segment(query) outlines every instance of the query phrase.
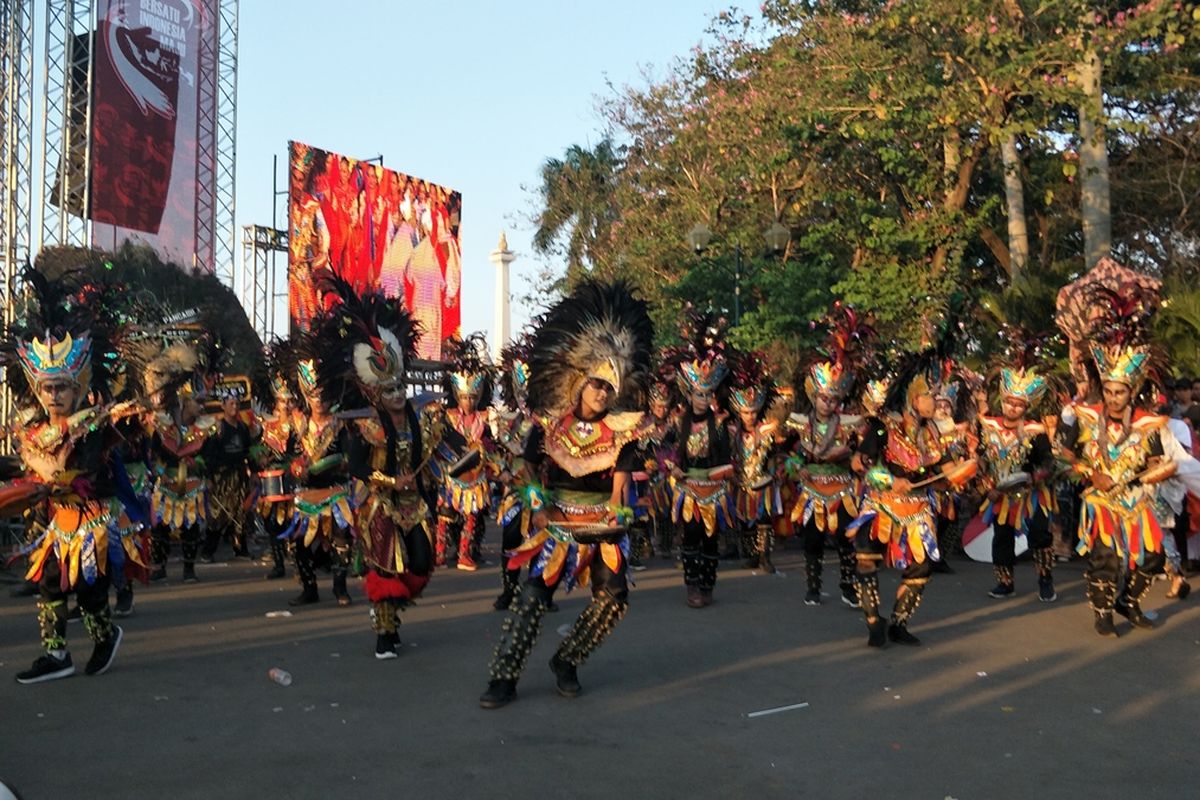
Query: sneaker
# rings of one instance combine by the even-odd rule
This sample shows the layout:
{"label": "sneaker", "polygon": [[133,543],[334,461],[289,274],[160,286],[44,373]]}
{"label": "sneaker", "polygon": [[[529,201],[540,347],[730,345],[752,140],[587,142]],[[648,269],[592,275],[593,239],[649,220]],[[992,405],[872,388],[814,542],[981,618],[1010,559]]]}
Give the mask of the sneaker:
{"label": "sneaker", "polygon": [[85,667],[85,674],[90,676],[104,674],[111,666],[123,637],[123,629],[119,626],[114,626],[112,635],[106,641],[98,643],[94,646],[94,650]]}
{"label": "sneaker", "polygon": [[503,707],[517,698],[516,682],[511,680],[490,680],[486,692],[480,698],[479,702],[481,707],[487,709],[494,709]]}
{"label": "sneaker", "polygon": [[993,598],[1001,599],[1010,597],[1015,594],[1015,586],[1012,584],[1008,584],[998,583],[993,589],[988,592],[988,595]]}
{"label": "sneaker", "polygon": [[905,625],[889,624],[887,631],[887,636],[892,642],[912,646],[919,646],[920,642],[919,638],[910,633]]}
{"label": "sneaker", "polygon": [[1047,603],[1056,601],[1058,596],[1054,588],[1053,580],[1049,578],[1039,579],[1039,601]]}
{"label": "sneaker", "polygon": [[112,613],[114,617],[127,617],[132,614],[134,606],[134,593],[131,586],[127,586],[117,592],[115,605]]}
{"label": "sneaker", "polygon": [[857,590],[853,587],[846,587],[841,589],[841,601],[851,609],[860,609],[861,607],[858,597]]}
{"label": "sneaker", "polygon": [[581,692],[581,686],[578,681],[576,666],[560,659],[556,653],[548,663],[556,678],[556,689],[559,695],[568,698],[577,697]]}
{"label": "sneaker", "polygon": [[477,570],[478,566],[474,560],[468,555],[460,555],[456,565],[457,569],[472,572]]}
{"label": "sneaker", "polygon": [[385,634],[377,634],[377,641],[375,651],[375,658],[379,660],[386,660],[398,658],[392,634]]}
{"label": "sneaker", "polygon": [[17,674],[16,679],[18,683],[29,685],[69,677],[75,674],[75,669],[68,651],[62,658],[57,658],[47,653],[39,657],[29,669]]}
{"label": "sneaker", "polygon": [[808,590],[804,599],[804,604],[808,606],[817,606],[821,604],[821,593],[817,590]]}

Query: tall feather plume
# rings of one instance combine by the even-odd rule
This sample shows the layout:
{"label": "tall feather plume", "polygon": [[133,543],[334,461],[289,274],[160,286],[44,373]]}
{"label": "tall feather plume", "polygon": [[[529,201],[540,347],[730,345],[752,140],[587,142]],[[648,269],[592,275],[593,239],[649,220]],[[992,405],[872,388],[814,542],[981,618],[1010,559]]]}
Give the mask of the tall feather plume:
{"label": "tall feather plume", "polygon": [[[510,409],[515,409],[519,407],[517,389],[514,383],[516,375],[520,365],[524,365],[524,369],[528,371],[528,365],[532,335],[531,330],[524,330],[511,340],[502,348],[500,356],[500,382],[501,398],[505,406]],[[534,325],[540,324],[540,320],[535,320]]]}
{"label": "tall feather plume", "polygon": [[653,329],[646,304],[627,283],[620,281],[610,284],[588,281],[583,283],[546,313],[531,342],[529,359],[530,377],[529,402],[533,409],[550,413],[567,413],[577,402],[584,383],[595,367],[611,360],[621,371],[621,386],[614,387],[618,393],[616,409],[639,409],[644,399],[644,384],[649,372]]}
{"label": "tall feather plume", "polygon": [[406,365],[414,358],[421,329],[398,299],[386,297],[381,291],[359,295],[345,279],[329,271],[322,271],[317,277],[317,288],[325,309],[314,319],[309,331],[300,336],[297,345],[298,359],[314,359],[322,394],[331,407],[340,405],[344,409],[364,408],[371,404],[355,377],[354,345],[360,343],[379,343],[381,328],[390,331],[399,342]]}

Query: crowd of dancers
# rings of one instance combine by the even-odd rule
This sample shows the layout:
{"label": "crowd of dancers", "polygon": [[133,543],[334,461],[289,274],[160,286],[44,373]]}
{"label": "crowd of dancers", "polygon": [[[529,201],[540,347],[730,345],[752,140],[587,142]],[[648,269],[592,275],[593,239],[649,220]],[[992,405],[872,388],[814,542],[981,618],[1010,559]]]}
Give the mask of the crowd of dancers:
{"label": "crowd of dancers", "polygon": [[[578,668],[615,628],[630,604],[628,574],[656,551],[679,555],[686,606],[702,610],[713,603],[721,551],[737,549],[751,566],[770,572],[776,537],[797,535],[803,543],[807,605],[821,605],[825,548],[838,554],[838,601],[863,612],[870,647],[920,644],[910,627],[959,510],[992,526],[993,599],[1014,595],[1017,542],[1023,537],[1032,553],[1039,600],[1056,601],[1051,521],[1078,509],[1078,553],[1087,558],[1086,592],[1098,634],[1116,636],[1115,612],[1137,627],[1153,627],[1141,605],[1157,574],[1170,574],[1172,596],[1187,597],[1179,553],[1167,531],[1200,481],[1190,433],[1148,405],[1157,378],[1146,326],[1154,303],[1095,287],[1092,332],[1071,391],[1052,372],[1043,340],[1016,331],[987,373],[967,369],[956,346],[955,323],[927,324],[927,339],[910,353],[883,344],[854,309],[838,304],[824,322],[828,339],[794,375],[781,376],[760,355],[730,345],[719,315],[686,311],[677,341],[657,350],[647,305],[626,284],[583,283],[541,317],[492,364],[481,335],[447,341],[441,391],[418,392],[406,385],[420,330],[401,302],[358,291],[330,274],[317,276],[324,302],[308,330],[267,346],[253,404],[227,382],[221,337],[131,304],[123,287],[29,273],[29,306],[3,347],[9,384],[22,415],[11,431],[17,454],[4,460],[0,512],[26,521],[27,579],[36,590],[42,653],[16,680],[32,684],[75,674],[66,637],[72,592],[94,648],[84,673],[103,674],[113,663],[124,631],[113,620],[133,612],[134,583],[164,579],[172,540],[179,541],[183,581],[196,581],[195,561],[210,558],[224,534],[244,553],[244,519],[254,516],[270,541],[271,579],[284,578],[290,561],[301,586],[294,607],[320,602],[317,567],[330,568],[334,601],[349,606],[348,575],[362,574],[378,660],[396,658],[401,616],[442,566],[476,570],[487,518],[498,521],[503,552],[497,609],[506,613],[480,705],[491,709],[509,704],[557,590],[585,587],[592,595],[549,661],[560,695],[579,694]],[[881,595],[878,570],[898,569],[901,581],[889,611]]]}

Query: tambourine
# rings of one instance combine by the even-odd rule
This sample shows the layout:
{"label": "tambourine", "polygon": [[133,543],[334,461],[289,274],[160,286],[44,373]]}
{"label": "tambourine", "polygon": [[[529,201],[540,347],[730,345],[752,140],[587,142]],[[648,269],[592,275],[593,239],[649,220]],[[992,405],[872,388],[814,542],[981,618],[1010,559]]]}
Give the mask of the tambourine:
{"label": "tambourine", "polygon": [[954,466],[945,472],[943,476],[951,485],[958,486],[964,484],[975,476],[978,470],[978,463],[974,460],[969,460]]}
{"label": "tambourine", "polygon": [[999,491],[1008,491],[1028,485],[1032,482],[1032,477],[1029,472],[1022,471],[1018,471],[1010,474],[997,482],[995,488]]}
{"label": "tambourine", "polygon": [[590,545],[605,543],[617,543],[628,534],[628,527],[620,525],[608,525],[603,522],[574,524],[568,523],[550,523],[569,533],[579,544]]}
{"label": "tambourine", "polygon": [[733,465],[721,465],[710,469],[707,476],[709,480],[719,481],[720,480],[726,480],[734,476],[735,471]]}
{"label": "tambourine", "polygon": [[478,449],[472,449],[464,455],[459,458],[448,467],[447,474],[451,477],[458,477],[464,473],[472,470],[478,467],[482,460],[482,455]]}

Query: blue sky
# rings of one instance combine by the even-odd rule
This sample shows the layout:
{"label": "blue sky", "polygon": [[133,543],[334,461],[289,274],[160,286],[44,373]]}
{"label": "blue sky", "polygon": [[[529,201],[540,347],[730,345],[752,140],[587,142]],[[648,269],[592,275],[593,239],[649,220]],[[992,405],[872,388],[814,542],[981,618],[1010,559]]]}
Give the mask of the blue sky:
{"label": "blue sky", "polygon": [[[463,332],[492,328],[494,267],[487,260],[503,228],[518,258],[513,267],[512,293],[521,293],[523,275],[533,275],[538,266],[529,246],[531,231],[516,218],[533,207],[530,193],[521,188],[535,186],[540,164],[574,144],[595,144],[601,129],[595,98],[608,93],[607,83],[641,85],[644,67],[660,75],[667,64],[700,41],[709,18],[722,7],[717,0],[615,0],[600,4],[537,0],[512,3],[357,0],[290,0],[286,3],[242,0],[239,30],[237,225],[271,224],[272,155],[279,155],[281,189],[286,183],[286,144],[289,138],[364,159],[383,154],[385,166],[457,189],[463,193]],[[528,310],[514,304],[514,331],[519,328]]]}

